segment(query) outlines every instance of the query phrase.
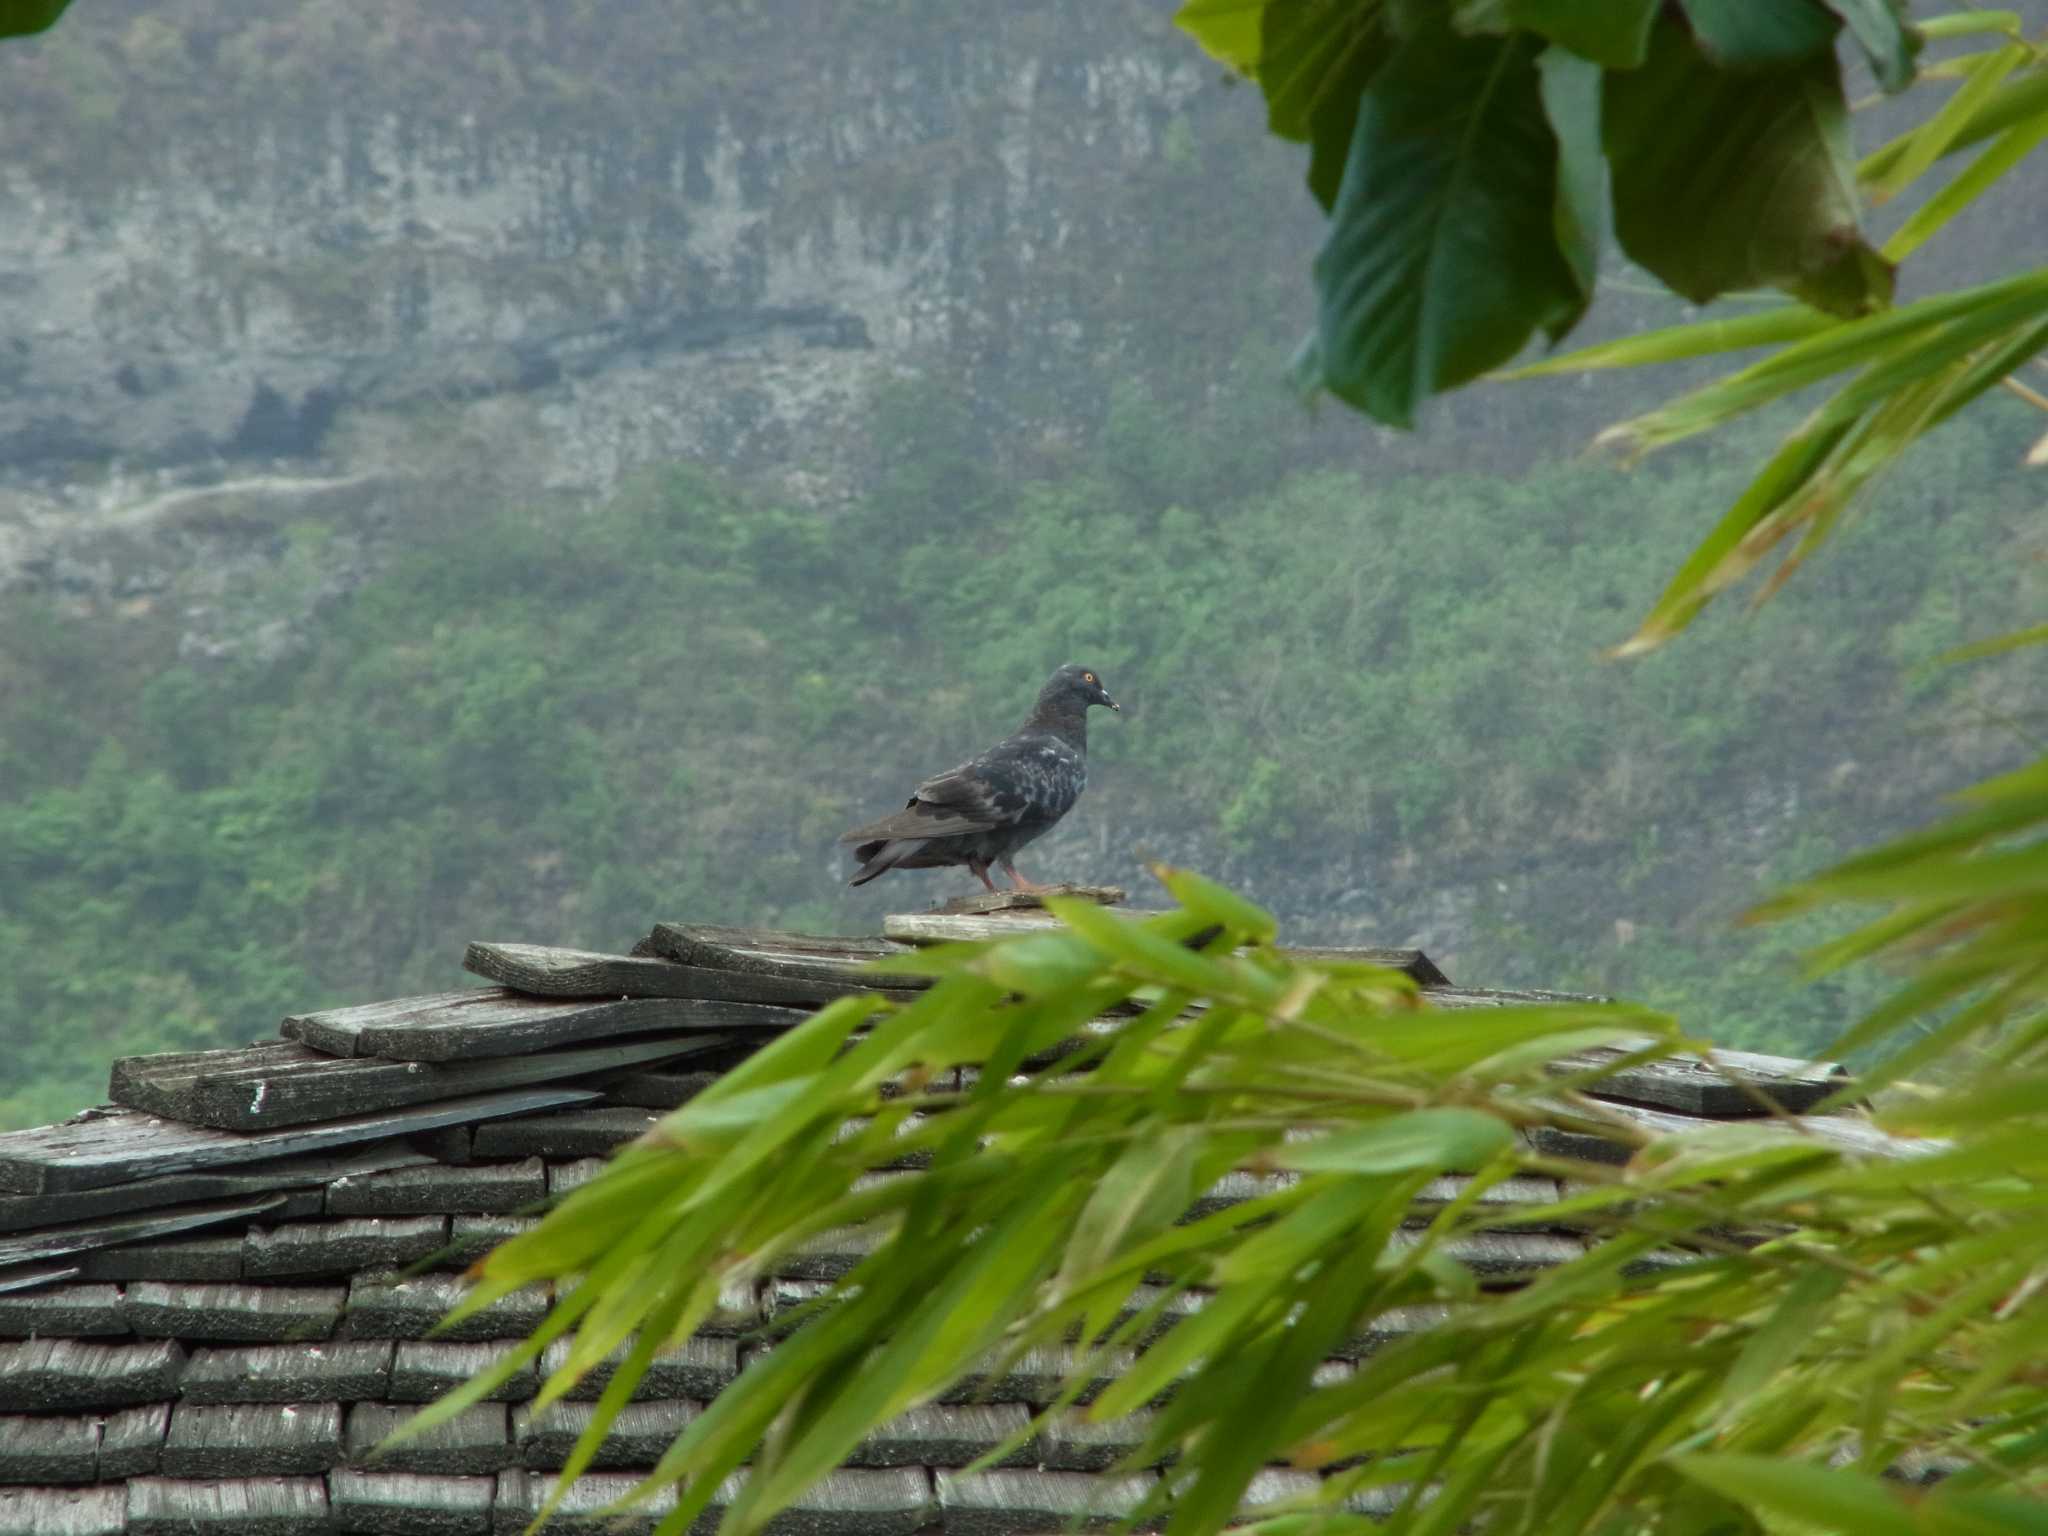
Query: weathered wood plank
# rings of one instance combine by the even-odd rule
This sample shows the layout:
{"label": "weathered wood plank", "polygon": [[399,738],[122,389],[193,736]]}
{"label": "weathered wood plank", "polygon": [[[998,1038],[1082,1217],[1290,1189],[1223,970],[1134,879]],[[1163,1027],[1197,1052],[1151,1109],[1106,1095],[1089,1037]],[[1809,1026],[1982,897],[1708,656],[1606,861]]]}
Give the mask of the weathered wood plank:
{"label": "weathered wood plank", "polygon": [[518,1114],[595,1100],[597,1092],[588,1088],[539,1086],[483,1094],[388,1112],[365,1114],[316,1125],[256,1133],[239,1133],[173,1123],[141,1112],[117,1108],[52,1126],[0,1135],[0,1190],[21,1194],[84,1190],[151,1177],[247,1164]]}
{"label": "weathered wood plank", "polygon": [[666,923],[635,944],[631,955],[674,964],[680,974],[670,982],[672,988],[702,999],[786,1006],[809,1010],[854,992],[873,991],[904,998],[930,984],[924,977],[869,976],[855,968],[839,966],[822,975],[791,974],[767,970],[743,970],[675,961],[667,950],[679,942]]}
{"label": "weathered wood plank", "polygon": [[[801,1494],[766,1526],[768,1536],[907,1536],[936,1523],[932,1491],[921,1468],[834,1471]],[[636,1474],[604,1473],[584,1477],[568,1490],[557,1509],[566,1530],[603,1530],[606,1536],[644,1536],[675,1504],[672,1489],[598,1525],[589,1518],[636,1487]],[[517,1536],[552,1496],[558,1480],[555,1475],[519,1469],[499,1475],[493,1528],[503,1536]],[[710,1498],[703,1529],[708,1530],[745,1488],[744,1470],[725,1480]]]}
{"label": "weathered wood plank", "polygon": [[129,1331],[119,1288],[111,1284],[67,1284],[50,1290],[0,1296],[0,1337],[44,1336],[82,1338],[125,1334]]}
{"label": "weathered wood plank", "polygon": [[378,1449],[395,1430],[415,1417],[420,1410],[416,1407],[358,1402],[347,1415],[346,1456],[351,1465],[400,1472],[451,1475],[489,1474],[519,1463],[519,1457],[508,1428],[508,1410],[503,1403],[478,1403],[380,1453]]}
{"label": "weathered wood plank", "polygon": [[241,1279],[243,1237],[239,1232],[228,1235],[172,1239],[98,1251],[82,1257],[82,1274],[87,1280],[128,1282],[146,1280],[197,1282],[232,1282]]}
{"label": "weathered wood plank", "polygon": [[153,1403],[122,1410],[104,1417],[100,1440],[97,1476],[102,1482],[156,1474],[159,1470],[163,1447],[167,1438],[172,1405],[168,1403]]}
{"label": "weathered wood plank", "polygon": [[130,1344],[111,1344],[44,1338],[0,1344],[0,1411],[45,1412],[120,1408],[174,1398],[185,1353],[173,1339]]}
{"label": "weathered wood plank", "polygon": [[788,1279],[775,1279],[766,1282],[762,1290],[761,1302],[767,1321],[776,1321],[801,1308],[821,1300],[830,1294],[833,1288],[829,1282]]}
{"label": "weathered wood plank", "polygon": [[1237,1519],[1254,1520],[1270,1517],[1279,1505],[1311,1499],[1320,1488],[1320,1479],[1313,1473],[1289,1468],[1267,1467],[1255,1473],[1238,1504]]}
{"label": "weathered wood plank", "polygon": [[327,1212],[332,1216],[446,1214],[453,1215],[511,1214],[538,1203],[547,1193],[543,1163],[536,1157],[514,1162],[490,1162],[458,1167],[432,1165],[337,1180],[327,1190]]}
{"label": "weathered wood plank", "polygon": [[458,1275],[430,1274],[402,1280],[386,1275],[359,1275],[350,1282],[347,1309],[341,1324],[341,1337],[419,1340],[431,1333],[455,1343],[523,1337],[537,1327],[551,1305],[546,1289],[538,1284],[520,1289],[446,1329],[438,1328],[448,1313],[470,1288]]}
{"label": "weathered wood plank", "polygon": [[453,1217],[448,1248],[434,1261],[437,1267],[465,1269],[482,1259],[503,1242],[533,1230],[540,1224],[537,1217],[502,1215],[467,1215]]}
{"label": "weathered wood plank", "polygon": [[[514,1347],[511,1343],[451,1343],[436,1341],[400,1341],[396,1347],[389,1389],[389,1400],[400,1403],[428,1403],[488,1370]],[[532,1399],[538,1388],[538,1373],[530,1361],[487,1395],[485,1401],[516,1402]]]}
{"label": "weathered wood plank", "polygon": [[1359,1360],[1392,1343],[1410,1336],[1419,1331],[1442,1324],[1449,1316],[1448,1306],[1440,1303],[1424,1303],[1389,1308],[1368,1320],[1353,1334],[1334,1347],[1331,1353],[1346,1362]]}
{"label": "weathered wood plank", "polygon": [[128,1482],[127,1529],[131,1536],[318,1536],[333,1530],[324,1481],[318,1477],[271,1477],[218,1481],[155,1478],[138,1478]]}
{"label": "weathered wood plank", "polygon": [[366,1217],[292,1223],[271,1227],[252,1227],[243,1238],[242,1272],[251,1279],[346,1274],[365,1269],[397,1269],[424,1258],[442,1248],[448,1240],[448,1219],[440,1216],[398,1218]]}
{"label": "weathered wood plank", "polygon": [[170,1477],[221,1478],[323,1473],[342,1459],[342,1416],[338,1403],[199,1405],[181,1402],[174,1409],[162,1457],[162,1473]]}
{"label": "weathered wood plank", "polygon": [[[903,944],[920,947],[959,942],[981,942],[1030,933],[1061,931],[1062,925],[1052,914],[1039,910],[1016,910],[996,915],[890,914],[883,918],[883,936]],[[1116,914],[1133,921],[1160,914],[1155,910],[1124,909]]]}
{"label": "weathered wood plank", "polygon": [[56,1263],[18,1267],[0,1271],[0,1299],[20,1292],[34,1292],[65,1283],[80,1277],[82,1270],[75,1264]]}
{"label": "weathered wood plank", "polygon": [[138,1103],[131,1097],[139,1080],[144,1084],[160,1080],[168,1083],[189,1082],[206,1073],[224,1074],[235,1072],[258,1075],[296,1064],[307,1055],[306,1048],[287,1042],[262,1042],[246,1046],[193,1052],[158,1053],[116,1058],[110,1068],[108,1097],[114,1104],[141,1109],[171,1118],[188,1118],[154,1103]]}
{"label": "weathered wood plank", "polygon": [[[1524,1280],[1546,1269],[1557,1267],[1584,1255],[1584,1242],[1575,1237],[1545,1232],[1477,1232],[1451,1238],[1439,1244],[1437,1251],[1469,1268],[1483,1283],[1497,1284]],[[1422,1234],[1410,1229],[1401,1229],[1389,1236],[1389,1251],[1398,1251],[1418,1245]]]}
{"label": "weathered wood plank", "polygon": [[1013,1536],[1017,1533],[1109,1528],[1127,1519],[1151,1492],[1157,1481],[1155,1474],[1130,1474],[1114,1477],[1067,1472],[1005,1470],[968,1473],[937,1472],[935,1492],[947,1536]]}
{"label": "weathered wood plank", "polygon": [[657,1112],[630,1106],[575,1108],[539,1116],[508,1118],[475,1128],[475,1154],[480,1157],[512,1157],[543,1154],[556,1159],[606,1155],[642,1136],[662,1118]]}
{"label": "weathered wood plank", "polygon": [[[1746,1117],[1772,1114],[1771,1106],[1801,1114],[1850,1084],[1846,1068],[1839,1063],[1719,1050],[1713,1054],[1720,1070],[1695,1055],[1680,1055],[1629,1067],[1584,1089],[1592,1097],[1624,1101],[1704,1117]],[[1584,1052],[1559,1064],[1556,1070],[1565,1073],[1612,1060],[1630,1046]]]}
{"label": "weathered wood plank", "polygon": [[[597,1473],[578,1478],[566,1491],[545,1531],[588,1532],[595,1536],[651,1536],[659,1521],[676,1507],[674,1487],[667,1487],[621,1514],[594,1518],[599,1512],[631,1492],[641,1480],[639,1474]],[[522,1536],[554,1495],[559,1480],[555,1475],[510,1468],[497,1476],[491,1527],[496,1536]],[[710,1531],[712,1522],[729,1507],[737,1491],[737,1480],[728,1478],[715,1494],[706,1512],[707,1522],[697,1529]]]}
{"label": "weathered wood plank", "polygon": [[1128,892],[1123,887],[1060,883],[1031,892],[1008,890],[984,892],[952,898],[931,909],[934,915],[985,915],[1002,912],[1043,910],[1043,898],[1047,895],[1076,898],[1107,906],[1120,906],[1128,899]]}
{"label": "weathered wood plank", "polygon": [[336,1529],[365,1536],[483,1536],[492,1530],[491,1513],[495,1495],[494,1477],[453,1477],[337,1469],[329,1474],[328,1483]]}
{"label": "weathered wood plank", "polygon": [[511,990],[539,997],[598,998],[648,997],[721,998],[717,993],[704,990],[709,984],[700,968],[689,967],[652,955],[620,955],[539,945],[473,942],[466,947],[463,968]]}
{"label": "weathered wood plank", "polygon": [[[986,1403],[950,1406],[928,1405],[907,1411],[879,1427],[847,1456],[848,1467],[889,1467],[906,1466],[963,1467],[1024,1430],[1032,1415],[1023,1405]],[[1008,1467],[1039,1464],[1039,1445],[1035,1436],[996,1465]]]}
{"label": "weathered wood plank", "polygon": [[124,1486],[86,1488],[0,1487],[0,1536],[119,1536],[127,1530],[127,1495]]}
{"label": "weathered wood plank", "polygon": [[[693,1336],[656,1353],[632,1395],[634,1401],[681,1399],[708,1400],[738,1375],[738,1349],[732,1339]],[[593,1401],[603,1392],[631,1345],[631,1339],[584,1375],[566,1394],[571,1401]],[[543,1379],[562,1367],[568,1360],[572,1340],[566,1337],[555,1340],[542,1354],[540,1368]]]}
{"label": "weathered wood plank", "polygon": [[1039,1434],[1040,1464],[1049,1471],[1103,1472],[1115,1466],[1144,1443],[1151,1430],[1154,1416],[1151,1411],[1141,1411],[1099,1423],[1071,1411],[1058,1416]]}
{"label": "weathered wood plank", "polygon": [[827,1281],[840,1279],[880,1248],[886,1235],[870,1227],[843,1229],[823,1234],[780,1256],[775,1262],[773,1273],[779,1277]]}
{"label": "weathered wood plank", "polygon": [[[1055,1400],[1061,1384],[1082,1361],[1079,1352],[1067,1346],[1029,1349],[993,1377],[978,1371],[958,1380],[936,1400],[942,1404],[954,1405],[980,1402],[1042,1404]],[[1084,1406],[1092,1402],[1115,1378],[1128,1373],[1136,1357],[1132,1351],[1117,1350],[1097,1357],[1096,1370],[1074,1402]]]}
{"label": "weathered wood plank", "polygon": [[[1746,1117],[1773,1113],[1759,1095],[1787,1111],[1801,1113],[1850,1084],[1846,1068],[1839,1063],[1718,1049],[1714,1054],[1721,1071],[1694,1054],[1682,1053],[1627,1068],[1585,1089],[1591,1096],[1706,1117]],[[1605,1003],[1612,999],[1594,995],[1541,991],[1450,988],[1430,993],[1430,1006],[1453,1010],[1553,1003]],[[1567,1057],[1552,1069],[1564,1076],[1655,1044],[1645,1036]]]}
{"label": "weathered wood plank", "polygon": [[680,1071],[665,1070],[625,1074],[606,1083],[604,1102],[666,1111],[686,1103],[718,1080],[723,1073],[715,1070]]}
{"label": "weathered wood plank", "polygon": [[[1057,931],[1062,925],[1048,912],[1016,909],[992,916],[935,914],[888,914],[883,923],[884,937],[912,946],[1006,938],[1024,932]],[[1330,963],[1369,964],[1406,973],[1421,986],[1434,989],[1448,986],[1448,979],[1422,951],[1410,948],[1310,947],[1282,946],[1280,952],[1292,958]],[[1156,909],[1117,909],[1117,915],[1134,921],[1160,915]]]}
{"label": "weathered wood plank", "polygon": [[133,1332],[145,1338],[169,1338],[222,1343],[308,1342],[329,1337],[340,1314],[346,1293],[341,1286],[256,1286],[236,1284],[181,1284],[146,1282],[126,1287],[123,1304]]}
{"label": "weathered wood plank", "polygon": [[[322,1155],[268,1160],[225,1171],[182,1174],[150,1178],[76,1192],[0,1196],[0,1231],[35,1229],[130,1212],[282,1193],[289,1208],[309,1192],[315,1199],[327,1183],[338,1177],[417,1165],[433,1160],[404,1141],[392,1140]],[[317,1214],[317,1205],[304,1214]]]}
{"label": "weathered wood plank", "polygon": [[229,1222],[245,1221],[276,1208],[281,1200],[272,1197],[113,1217],[95,1221],[67,1224],[39,1231],[0,1238],[0,1265],[39,1263],[91,1250],[138,1242]]}
{"label": "weathered wood plank", "polygon": [[720,985],[728,992],[811,1008],[852,992],[875,991],[898,994],[918,991],[929,985],[928,977],[876,975],[866,970],[871,961],[908,952],[908,947],[885,939],[803,935],[776,931],[661,923],[635,947],[635,955],[653,955],[729,979]]}
{"label": "weathered wood plank", "polygon": [[[1507,1213],[1517,1209],[1549,1204],[1561,1198],[1558,1180],[1530,1175],[1514,1175],[1498,1181],[1484,1189],[1473,1204],[1477,1211]],[[1470,1175],[1456,1174],[1435,1177],[1417,1193],[1405,1222],[1410,1225],[1425,1224],[1445,1207],[1465,1196],[1472,1182]]]}
{"label": "weathered wood plank", "polygon": [[333,1341],[226,1348],[205,1346],[194,1349],[178,1385],[185,1403],[293,1403],[307,1401],[347,1402],[382,1397],[390,1385],[395,1345],[389,1341]]}
{"label": "weathered wood plank", "polygon": [[101,1426],[98,1418],[0,1415],[0,1484],[88,1483],[96,1479]]}
{"label": "weathered wood plank", "polygon": [[[936,1523],[937,1510],[930,1483],[923,1468],[835,1470],[796,1498],[768,1527],[771,1536],[908,1536]],[[743,1471],[736,1480],[743,1486],[745,1475]]]}
{"label": "weathered wood plank", "polygon": [[690,998],[628,998],[603,1001],[543,998],[492,988],[414,998],[287,1018],[282,1026],[287,1036],[328,1055],[384,1057],[403,1062],[438,1063],[526,1055],[556,1047],[637,1035],[700,1035],[746,1030],[779,1032],[800,1021],[801,1013],[754,1004]]}
{"label": "weathered wood plank", "polygon": [[255,1131],[407,1106],[536,1083],[561,1083],[596,1074],[690,1055],[695,1047],[690,1041],[639,1040],[529,1054],[441,1063],[358,1057],[340,1059],[300,1044],[266,1045],[192,1055],[130,1057],[115,1063],[110,1095],[116,1103],[174,1120],[232,1130]]}
{"label": "weathered wood plank", "polygon": [[563,1162],[551,1162],[547,1164],[547,1184],[549,1195],[557,1197],[583,1185],[602,1171],[606,1161],[603,1157],[590,1156]]}
{"label": "weathered wood plank", "polygon": [[[590,1465],[599,1470],[653,1467],[686,1425],[702,1411],[698,1404],[683,1400],[629,1402],[620,1412]],[[512,1410],[511,1432],[520,1464],[533,1471],[560,1471],[582,1433],[590,1426],[596,1410],[594,1402],[557,1402],[537,1416],[524,1406]]]}
{"label": "weathered wood plank", "polygon": [[[1942,1138],[1914,1138],[1889,1135],[1859,1115],[1846,1113],[1790,1119],[1762,1118],[1749,1122],[1757,1132],[1852,1155],[1905,1158],[1933,1155],[1950,1149],[1953,1144]],[[1568,1131],[1541,1125],[1529,1132],[1534,1147],[1546,1155],[1619,1165],[1628,1162],[1633,1149],[1620,1140],[1610,1140],[1594,1132]],[[1608,1102],[1601,1107],[1630,1126],[1655,1134],[1675,1134],[1698,1129],[1704,1123],[1695,1117],[1623,1102]]]}

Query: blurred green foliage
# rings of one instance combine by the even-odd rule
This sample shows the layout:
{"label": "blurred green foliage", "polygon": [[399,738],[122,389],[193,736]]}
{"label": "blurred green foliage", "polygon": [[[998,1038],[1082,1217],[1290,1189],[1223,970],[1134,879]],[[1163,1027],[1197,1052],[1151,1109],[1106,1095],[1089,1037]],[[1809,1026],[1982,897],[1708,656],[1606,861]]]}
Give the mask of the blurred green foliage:
{"label": "blurred green foliage", "polygon": [[[1475,891],[1450,968],[1462,981],[1612,989],[1667,1007],[1728,1045],[1814,1047],[1871,1002],[1882,979],[1788,989],[1801,926],[1736,935],[1725,920],[1762,891],[1934,810],[1934,795],[2018,754],[2041,689],[2025,658],[1925,675],[1910,668],[1948,645],[2013,626],[2039,605],[2038,569],[2009,556],[2034,504],[2022,477],[1981,475],[2032,422],[1995,404],[1952,427],[1902,471],[1891,495],[1916,515],[1914,560],[1866,527],[1794,594],[1750,617],[1716,616],[1678,653],[1619,667],[1594,661],[1748,459],[1677,455],[1650,472],[1565,463],[1524,475],[1387,478],[1324,469],[1263,473],[1256,429],[1266,399],[1225,397],[1193,425],[1120,385],[1098,441],[1021,478],[1000,473],[944,387],[909,383],[875,407],[876,489],[842,511],[782,506],[677,465],[646,474],[598,509],[458,506],[398,536],[379,573],[339,604],[298,615],[308,643],[281,662],[176,660],[177,617],[14,599],[0,615],[0,1004],[13,1052],[0,1123],[59,1117],[99,1097],[110,1057],[267,1037],[282,1013],[455,984],[462,941],[489,938],[620,946],[670,916],[871,929],[878,911],[927,901],[933,880],[848,895],[832,844],[837,831],[1012,723],[1049,664],[1080,656],[1104,668],[1130,714],[1095,733],[1096,783],[1061,844],[1093,874],[1139,884],[1138,854],[1200,859],[1319,926],[1318,935],[1398,942],[1432,917],[1403,903]],[[279,602],[306,603],[294,553],[320,536],[305,528],[278,565]],[[1109,852],[1072,852],[1110,828]]]}

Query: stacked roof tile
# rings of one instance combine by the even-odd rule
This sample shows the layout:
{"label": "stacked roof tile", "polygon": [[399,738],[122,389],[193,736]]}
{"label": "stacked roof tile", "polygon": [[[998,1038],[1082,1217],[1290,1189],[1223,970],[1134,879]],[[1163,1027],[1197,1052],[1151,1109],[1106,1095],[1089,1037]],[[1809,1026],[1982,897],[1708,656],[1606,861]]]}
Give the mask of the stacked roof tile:
{"label": "stacked roof tile", "polygon": [[[871,983],[861,964],[910,944],[1011,930],[1042,916],[892,917],[881,938],[835,938],[662,924],[628,956],[513,945],[472,945],[465,964],[496,986],[289,1017],[278,1043],[116,1062],[109,1103],[58,1125],[0,1136],[0,1536],[294,1536],[308,1532],[480,1534],[523,1530],[543,1504],[604,1382],[602,1370],[544,1414],[530,1411],[540,1374],[516,1374],[486,1402],[378,1458],[371,1451],[414,1410],[470,1377],[538,1323],[550,1298],[536,1288],[428,1337],[460,1291],[459,1272],[731,1063],[826,1000]],[[886,1427],[779,1521],[800,1536],[1006,1536],[1116,1515],[1142,1497],[1157,1473],[1111,1474],[1141,1426],[1061,1420],[991,1471],[960,1470],[1013,1435],[1049,1400],[1068,1363],[1063,1352],[1040,1352],[968,1382]],[[752,1331],[818,1293],[863,1251],[855,1234],[813,1245],[757,1285],[731,1292],[709,1326],[658,1360],[554,1525],[572,1529],[648,1471],[678,1431],[765,1347]],[[1634,1068],[1598,1091],[1646,1123],[1804,1108],[1838,1085],[1827,1066],[1727,1053],[1744,1083],[1684,1061]],[[1508,1285],[1580,1251],[1574,1232],[1513,1231],[1467,1238],[1459,1253],[1486,1285]],[[1348,951],[1407,969],[1441,1006],[1496,1006],[1528,995],[1457,990],[1419,951]],[[1429,1325],[1420,1310],[1383,1319],[1325,1367],[1339,1374],[1392,1330]],[[1551,1180],[1518,1177],[1488,1194],[1503,1205],[1553,1200]],[[1309,1475],[1273,1468],[1251,1491],[1254,1504],[1290,1496]],[[1212,1207],[1256,1192],[1252,1176],[1234,1175],[1205,1198]],[[1830,1134],[1860,1145],[1876,1134],[1845,1117]],[[1457,1188],[1446,1179],[1418,1202],[1418,1220]],[[1613,1149],[1576,1137],[1558,1151],[1610,1156]],[[646,1529],[662,1511],[656,1504],[618,1529]],[[1181,1298],[1159,1328],[1201,1301]]]}

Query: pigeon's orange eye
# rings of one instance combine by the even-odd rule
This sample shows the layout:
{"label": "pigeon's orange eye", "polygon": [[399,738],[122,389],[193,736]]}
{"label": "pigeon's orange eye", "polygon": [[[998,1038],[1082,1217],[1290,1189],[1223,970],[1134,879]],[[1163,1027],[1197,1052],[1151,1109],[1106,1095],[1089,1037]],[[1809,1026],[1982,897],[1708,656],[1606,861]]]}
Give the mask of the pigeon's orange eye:
{"label": "pigeon's orange eye", "polygon": [[1092,672],[1084,673],[1084,682],[1092,685],[1097,683],[1097,678]]}

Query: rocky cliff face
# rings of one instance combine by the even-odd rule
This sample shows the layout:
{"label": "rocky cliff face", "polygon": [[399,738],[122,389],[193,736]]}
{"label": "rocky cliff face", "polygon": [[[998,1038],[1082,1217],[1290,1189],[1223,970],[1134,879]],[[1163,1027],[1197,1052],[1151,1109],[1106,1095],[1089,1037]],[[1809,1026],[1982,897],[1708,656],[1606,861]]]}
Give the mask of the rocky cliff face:
{"label": "rocky cliff face", "polygon": [[44,121],[14,119],[0,200],[0,497],[13,536],[0,545],[0,584],[52,572],[51,547],[190,483],[253,479],[281,462],[321,481],[404,474],[422,421],[440,443],[480,438],[513,455],[530,489],[601,492],[637,463],[680,455],[781,477],[799,496],[834,496],[851,470],[850,426],[877,380],[945,362],[999,413],[1060,395],[1119,341],[1102,317],[1136,230],[1131,184],[1195,143],[1187,111],[1218,80],[1153,7],[1065,2],[1026,18],[990,6],[974,46],[919,47],[920,6],[729,5],[453,5],[445,7],[182,3],[90,6],[10,59]]}

